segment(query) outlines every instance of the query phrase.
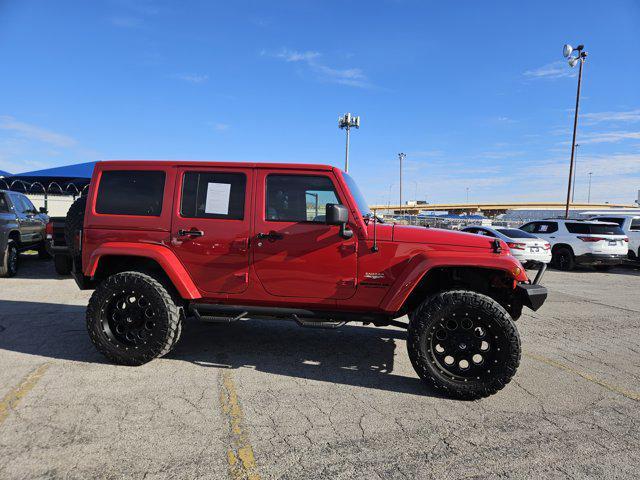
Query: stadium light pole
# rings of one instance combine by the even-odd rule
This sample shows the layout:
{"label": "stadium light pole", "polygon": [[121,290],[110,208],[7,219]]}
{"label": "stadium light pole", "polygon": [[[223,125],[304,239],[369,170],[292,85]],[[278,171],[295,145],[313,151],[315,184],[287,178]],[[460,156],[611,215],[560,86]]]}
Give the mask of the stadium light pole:
{"label": "stadium light pole", "polygon": [[359,129],[360,123],[360,116],[352,116],[350,112],[338,118],[338,124],[340,129],[346,129],[346,139],[345,162],[345,172],[349,173],[348,172],[349,168],[349,158],[350,136],[350,130],[353,126],[353,128]]}
{"label": "stadium light pole", "polygon": [[575,146],[576,148],[575,157],[574,172],[573,177],[572,198],[571,202],[574,203],[575,201],[576,179],[577,168],[578,154],[578,150],[580,146],[580,144],[576,144]]}
{"label": "stadium light pole", "polygon": [[588,195],[588,199],[587,203],[590,203],[591,185],[592,176],[593,172],[590,172],[588,173],[589,177]]}
{"label": "stadium light pole", "polygon": [[399,193],[400,211],[401,216],[402,214],[402,163],[405,158],[406,158],[406,154],[402,153],[398,153],[399,163]]}
{"label": "stadium light pole", "polygon": [[568,59],[569,66],[573,68],[579,63],[579,69],[574,119],[572,143],[570,164],[565,214],[565,218],[569,219],[569,213],[571,198],[573,180],[574,160],[576,145],[576,138],[580,96],[583,65],[587,56],[587,52],[584,49],[584,45],[579,45],[574,49],[571,45],[565,44],[563,50],[564,57]]}

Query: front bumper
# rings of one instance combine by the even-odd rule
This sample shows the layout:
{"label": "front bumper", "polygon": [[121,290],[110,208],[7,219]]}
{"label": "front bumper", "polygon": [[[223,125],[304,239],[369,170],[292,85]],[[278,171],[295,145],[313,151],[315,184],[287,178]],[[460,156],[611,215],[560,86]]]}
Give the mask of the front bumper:
{"label": "front bumper", "polygon": [[536,312],[541,307],[546,300],[548,293],[547,289],[539,283],[546,270],[547,266],[546,264],[542,264],[535,278],[532,283],[522,283],[517,285],[516,290],[522,304]]}
{"label": "front bumper", "polygon": [[595,254],[590,253],[581,255],[575,257],[576,263],[583,265],[618,265],[623,263],[626,259],[628,255],[622,254]]}

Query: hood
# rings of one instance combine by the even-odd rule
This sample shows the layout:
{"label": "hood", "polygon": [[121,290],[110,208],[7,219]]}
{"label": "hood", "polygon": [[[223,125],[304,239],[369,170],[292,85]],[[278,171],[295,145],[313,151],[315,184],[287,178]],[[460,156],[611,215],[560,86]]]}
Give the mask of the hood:
{"label": "hood", "polygon": [[[393,229],[392,238],[393,241],[407,243],[420,243],[439,244],[472,248],[493,249],[493,244],[494,238],[486,237],[474,234],[449,230],[416,226],[399,225],[395,224]],[[501,241],[502,248],[508,251],[507,245]]]}

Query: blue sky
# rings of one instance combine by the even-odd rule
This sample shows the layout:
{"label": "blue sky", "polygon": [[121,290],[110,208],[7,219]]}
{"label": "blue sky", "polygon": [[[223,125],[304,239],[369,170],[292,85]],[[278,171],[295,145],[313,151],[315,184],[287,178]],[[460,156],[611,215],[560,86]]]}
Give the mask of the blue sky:
{"label": "blue sky", "polygon": [[588,172],[593,171],[592,200],[633,202],[640,187],[640,67],[635,55],[640,45],[640,1],[582,1],[580,10],[551,1],[288,1],[64,1],[0,0],[0,169],[15,172],[101,159],[193,159],[344,164],[344,132],[337,128],[337,115],[349,111],[361,116],[361,129],[352,133],[351,171],[371,203],[385,203],[398,197],[397,152],[406,152],[405,198],[418,196],[432,202],[465,201],[467,186],[471,201],[564,200],[566,187],[577,70],[571,70],[561,56],[563,43],[584,43],[589,54],[585,67],[579,132],[577,200],[586,200]]}

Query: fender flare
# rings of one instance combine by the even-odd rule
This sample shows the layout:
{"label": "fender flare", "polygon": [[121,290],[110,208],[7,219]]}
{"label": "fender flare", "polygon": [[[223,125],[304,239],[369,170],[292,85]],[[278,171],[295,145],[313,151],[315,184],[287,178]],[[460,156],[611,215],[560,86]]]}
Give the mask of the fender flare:
{"label": "fender flare", "polygon": [[187,271],[174,252],[165,246],[156,244],[133,243],[125,242],[108,242],[101,245],[92,252],[89,258],[87,266],[85,270],[87,276],[91,278],[94,277],[101,258],[108,256],[132,256],[149,258],[157,262],[167,275],[175,287],[178,291],[182,298],[192,300],[201,298],[201,295]]}
{"label": "fender flare", "polygon": [[[382,300],[380,307],[383,311],[393,313],[398,312],[414,289],[427,274],[437,268],[456,267],[482,268],[487,270],[502,271],[513,277],[516,281],[528,281],[524,269],[515,258],[509,255],[499,255],[492,254],[485,256],[480,256],[475,252],[455,252],[455,256],[450,254],[453,252],[435,252],[421,253],[411,258],[406,266]],[[516,274],[514,268],[520,268],[520,272]]]}

